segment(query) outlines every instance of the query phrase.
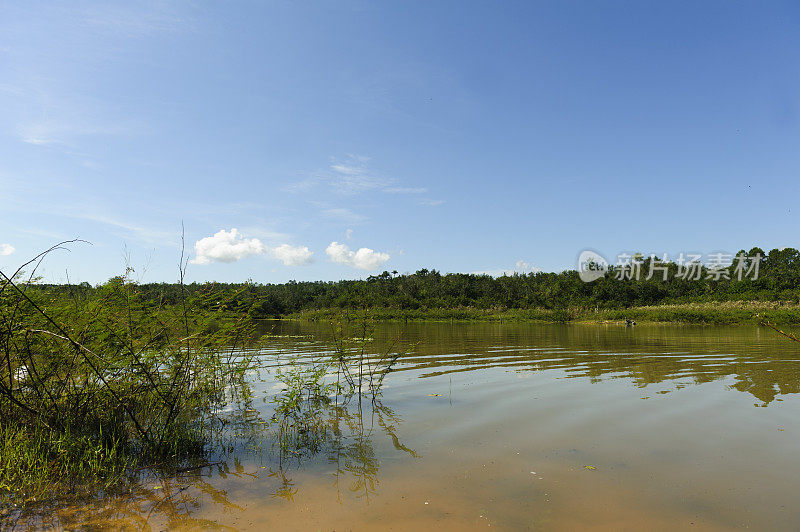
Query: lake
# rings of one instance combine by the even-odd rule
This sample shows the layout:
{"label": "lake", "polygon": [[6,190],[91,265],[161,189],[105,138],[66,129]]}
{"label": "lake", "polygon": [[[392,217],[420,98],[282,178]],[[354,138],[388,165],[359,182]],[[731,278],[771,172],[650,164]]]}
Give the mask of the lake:
{"label": "lake", "polygon": [[[185,472],[173,478],[145,480],[140,491],[55,512],[62,525],[171,528],[203,526],[269,530],[618,530],[729,529],[790,530],[800,529],[800,459],[800,345],[766,328],[639,325],[436,323],[379,324],[373,334],[376,350],[402,333],[399,345],[410,348],[385,378],[379,399],[349,402],[336,410],[338,432],[315,452],[281,450],[270,444],[270,429],[260,436],[248,428],[231,437],[229,453],[213,466]],[[248,418],[268,421],[274,406],[270,399],[278,390],[273,370],[290,356],[308,360],[330,351],[330,325],[276,321],[270,346],[260,354],[262,369],[252,375],[253,396]]]}

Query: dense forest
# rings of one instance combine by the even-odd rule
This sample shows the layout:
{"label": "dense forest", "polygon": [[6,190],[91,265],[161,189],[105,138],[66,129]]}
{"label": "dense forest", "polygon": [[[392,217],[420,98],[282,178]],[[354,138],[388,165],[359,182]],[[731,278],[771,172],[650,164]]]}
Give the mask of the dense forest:
{"label": "dense forest", "polygon": [[[702,265],[696,275],[680,277],[681,267],[675,262],[662,263],[665,269],[647,279],[653,259],[641,256],[640,279],[626,277],[619,266],[612,266],[604,276],[592,282],[583,282],[575,270],[553,273],[540,272],[499,276],[457,273],[443,274],[434,269],[422,269],[414,273],[385,272],[360,280],[301,282],[292,281],[280,284],[240,283],[196,283],[185,285],[165,283],[139,284],[137,288],[143,298],[157,305],[172,305],[180,301],[182,289],[190,296],[200,296],[215,311],[214,305],[225,306],[225,310],[248,313],[255,317],[279,317],[310,310],[383,308],[403,310],[425,310],[463,308],[486,309],[620,309],[650,305],[718,301],[773,301],[800,302],[800,252],[793,248],[774,249],[765,254],[759,247],[737,253],[747,257],[761,256],[757,275],[737,276],[736,261],[720,273]],[[33,289],[49,296],[88,296],[99,288],[85,283],[79,285],[36,285]]]}

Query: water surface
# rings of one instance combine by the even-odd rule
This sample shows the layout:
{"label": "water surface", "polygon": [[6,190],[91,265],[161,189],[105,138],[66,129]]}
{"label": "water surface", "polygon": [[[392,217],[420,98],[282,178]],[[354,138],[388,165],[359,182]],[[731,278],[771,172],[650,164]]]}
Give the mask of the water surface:
{"label": "water surface", "polygon": [[[280,453],[259,438],[231,441],[235,452],[220,464],[167,479],[153,479],[133,494],[62,510],[57,518],[68,526],[192,527],[201,526],[283,530],[471,530],[475,529],[706,530],[752,529],[791,530],[799,529],[800,452],[800,346],[764,328],[738,327],[503,324],[380,324],[373,336],[378,347],[399,334],[412,349],[386,378],[381,397],[375,402],[351,403],[339,408],[341,439],[316,453]],[[261,354],[263,370],[253,376],[253,418],[268,420],[273,410],[269,398],[278,390],[271,371],[292,353],[311,359],[330,350],[328,325],[280,322],[270,348]]]}

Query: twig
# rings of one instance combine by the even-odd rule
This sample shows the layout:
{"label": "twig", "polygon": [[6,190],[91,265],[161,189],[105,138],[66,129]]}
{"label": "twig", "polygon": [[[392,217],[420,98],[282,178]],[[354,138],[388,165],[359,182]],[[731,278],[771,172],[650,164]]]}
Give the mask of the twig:
{"label": "twig", "polygon": [[760,319],[760,324],[768,327],[774,330],[780,334],[796,342],[800,342],[800,340],[795,335],[791,333],[787,333],[781,330],[776,326],[765,319],[758,314],[755,315]]}

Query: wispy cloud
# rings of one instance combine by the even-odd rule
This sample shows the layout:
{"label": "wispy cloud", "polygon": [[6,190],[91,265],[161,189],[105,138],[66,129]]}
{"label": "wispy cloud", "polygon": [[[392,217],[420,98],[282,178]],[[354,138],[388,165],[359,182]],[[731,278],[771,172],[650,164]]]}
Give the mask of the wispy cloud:
{"label": "wispy cloud", "polygon": [[443,200],[424,199],[420,200],[419,204],[425,206],[430,206],[430,207],[442,205],[442,204],[446,202]]}
{"label": "wispy cloud", "polygon": [[3,243],[1,244],[0,245],[0,256],[8,256],[14,253],[15,252],[15,248],[9,244],[7,243]]}
{"label": "wispy cloud", "polygon": [[96,4],[81,14],[85,27],[128,37],[135,37],[146,36],[156,33],[185,31],[193,26],[192,18],[185,12],[178,11],[175,4],[158,2],[146,4]]}
{"label": "wispy cloud", "polygon": [[421,194],[425,193],[429,190],[424,187],[416,187],[418,188],[410,187],[388,187],[383,190],[384,192],[392,194]]}
{"label": "wispy cloud", "polygon": [[390,186],[393,182],[393,180],[383,177],[370,170],[367,166],[370,158],[356,155],[348,155],[348,158],[342,162],[333,162],[330,166],[330,183],[339,193],[348,194],[353,194],[366,191],[378,189],[384,189]]}
{"label": "wispy cloud", "polygon": [[[44,112],[38,116],[21,116],[17,128],[17,135],[20,141],[31,145],[55,148],[79,158],[85,158],[89,156],[75,147],[83,137],[112,137],[139,133],[145,130],[142,124],[132,119],[119,117],[117,112],[108,109],[102,110],[103,104],[97,101],[87,102],[61,95],[57,98],[51,95],[46,97],[42,96],[32,96],[33,100],[47,100],[37,102]],[[86,111],[91,108],[93,112]]]}
{"label": "wispy cloud", "polygon": [[326,249],[326,253],[332,262],[347,265],[355,268],[367,270],[374,270],[390,259],[389,253],[378,252],[366,247],[362,247],[356,251],[352,251],[346,244],[342,244],[334,241]]}
{"label": "wispy cloud", "polygon": [[96,222],[102,224],[124,231],[127,235],[148,243],[154,243],[158,244],[166,242],[174,241],[179,234],[177,230],[166,230],[134,224],[104,215],[94,213],[64,212],[63,215],[68,217]]}
{"label": "wispy cloud", "polygon": [[[93,3],[86,5],[49,4],[36,7],[26,4],[10,6],[10,12],[0,22],[0,32],[11,45],[3,48],[4,82],[0,87],[0,107],[4,108],[3,127],[15,132],[18,140],[26,144],[60,150],[77,157],[85,158],[85,154],[78,153],[84,137],[125,135],[145,130],[141,116],[125,113],[119,101],[95,93],[96,79],[103,79],[109,65],[129,58],[122,55],[139,41],[144,43],[155,34],[184,31],[193,27],[194,13],[188,6],[165,2],[129,3]],[[50,46],[54,37],[58,44]]]}
{"label": "wispy cloud", "polygon": [[340,195],[351,195],[373,191],[378,191],[390,194],[423,194],[429,191],[426,187],[411,187],[402,185],[397,178],[385,176],[371,168],[369,164],[371,159],[362,155],[349,154],[343,159],[334,159],[326,170],[318,173],[306,179],[299,180],[285,187],[287,191],[296,193],[307,192],[321,185]]}
{"label": "wispy cloud", "polygon": [[367,220],[366,216],[357,213],[347,208],[330,208],[322,211],[323,215],[328,218],[338,220],[347,223],[358,223]]}

